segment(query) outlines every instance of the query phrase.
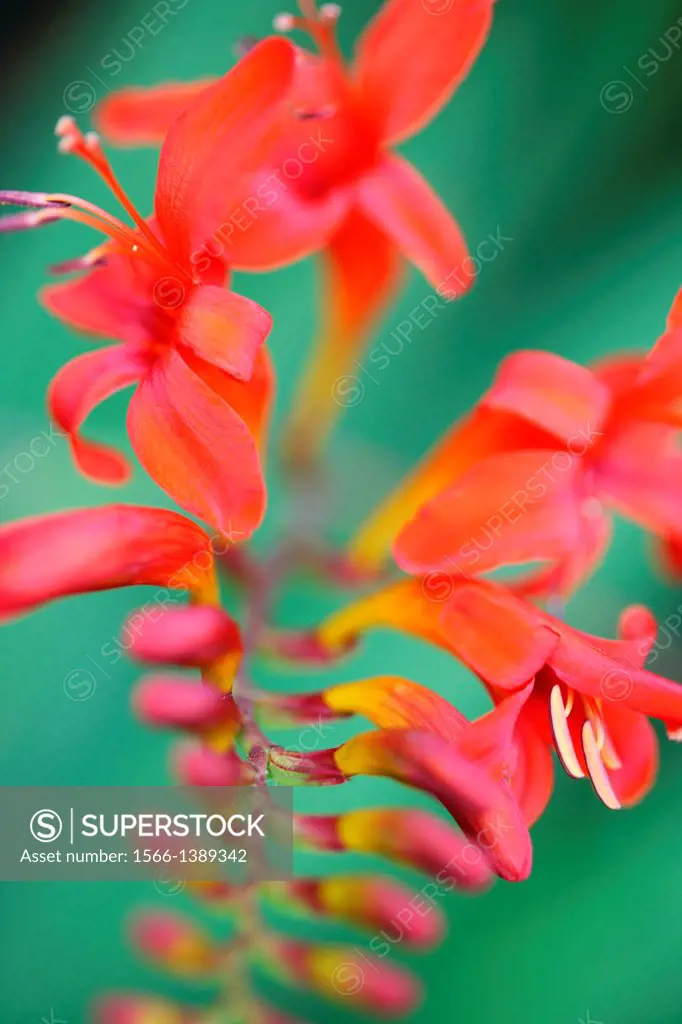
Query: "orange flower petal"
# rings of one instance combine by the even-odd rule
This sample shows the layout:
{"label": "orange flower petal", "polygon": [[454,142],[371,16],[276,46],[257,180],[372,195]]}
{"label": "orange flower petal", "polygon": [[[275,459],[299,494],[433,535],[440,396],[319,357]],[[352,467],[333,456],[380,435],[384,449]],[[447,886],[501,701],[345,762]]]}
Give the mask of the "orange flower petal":
{"label": "orange flower petal", "polygon": [[373,327],[396,292],[400,277],[400,260],[394,245],[359,209],[353,208],[322,253],[323,292],[320,304],[321,332],[316,342],[294,405],[295,411],[288,445],[295,461],[305,463],[312,460],[324,443],[336,416],[345,403],[347,393],[344,388],[353,384],[355,361]]}
{"label": "orange flower petal", "polygon": [[16,615],[55,599],[76,594],[142,584],[188,588],[199,595],[214,596],[213,558],[209,550],[209,539],[201,528],[183,516],[171,511],[123,505],[113,505],[36,517],[0,527],[0,617]]}
{"label": "orange flower petal", "polygon": [[485,583],[471,583],[457,586],[442,607],[441,627],[451,649],[462,661],[485,681],[494,686],[505,689],[516,689],[529,682],[544,665],[558,644],[558,637],[543,624],[539,614],[532,606],[516,598],[503,587]]}
{"label": "orange flower petal", "polygon": [[433,190],[411,164],[400,157],[387,154],[376,168],[360,180],[357,187],[358,203],[364,212],[395,244],[401,253],[420,270],[432,286],[449,300],[463,295],[473,284],[475,275],[462,232],[450,213]]}
{"label": "orange flower petal", "polygon": [[336,712],[362,714],[380,728],[415,728],[433,732],[452,742],[456,742],[460,734],[471,725],[460,712],[441,696],[415,682],[397,676],[381,676],[350,683],[340,684],[327,689],[323,694],[324,703]]}
{"label": "orange flower petal", "polygon": [[148,88],[140,87],[127,87],[109,94],[97,105],[93,113],[94,126],[106,140],[115,145],[130,146],[160,146],[172,123],[200,93],[216,80],[209,77],[199,81],[188,83],[170,83]]}
{"label": "orange flower petal", "polygon": [[482,408],[476,408],[473,413],[456,423],[398,486],[395,490],[364,523],[349,545],[348,556],[352,564],[360,570],[369,571],[378,569],[388,556],[391,544],[401,529],[415,514],[423,504],[456,482],[463,473],[491,454],[543,446],[551,441],[551,436],[515,416]]}
{"label": "orange flower petal", "polygon": [[256,443],[241,417],[199,378],[176,351],[170,349],[153,367],[134,395],[129,407],[128,427],[133,447],[144,468],[161,487],[184,508],[214,526],[227,536],[236,540],[246,539],[260,523],[265,509],[265,490]]}
{"label": "orange flower petal", "polygon": [[488,457],[460,476],[455,484],[426,503],[400,533],[394,545],[395,560],[406,572],[419,573],[440,569],[457,571],[464,577],[480,574],[502,566],[548,560],[557,562],[575,550],[581,535],[580,507],[575,480],[580,468],[579,460],[566,455],[568,466],[560,473],[552,473],[549,453],[545,450],[528,450]]}
{"label": "orange flower petal", "polygon": [[359,87],[365,103],[379,122],[385,141],[396,142],[416,133],[428,123],[447,101],[473,65],[486,39],[492,20],[493,0],[454,0],[447,4],[416,3],[411,0],[388,0],[365,31],[358,48],[356,70]]}
{"label": "orange flower petal", "polygon": [[[215,197],[220,197],[223,211],[232,209],[243,185],[243,176],[256,170],[272,141],[268,136],[276,125],[280,107],[293,83],[295,49],[287,39],[270,37],[258,44],[225,76],[201,92],[172,125],[161,150],[155,200],[155,211],[166,243],[185,267],[190,257],[193,245],[202,244],[221,221]],[[211,224],[202,223],[208,208],[211,214]]]}
{"label": "orange flower petal", "polygon": [[658,547],[658,555],[662,568],[672,579],[679,580],[682,576],[682,532],[678,533],[670,534],[660,539]]}
{"label": "orange flower petal", "polygon": [[248,382],[240,381],[224,373],[216,367],[205,362],[188,353],[184,357],[189,367],[213,392],[221,397],[245,423],[257,444],[263,461],[265,443],[274,401],[276,381],[274,368],[270,354],[265,347],[261,347],[256,354],[252,375]]}
{"label": "orange flower petal", "polygon": [[214,285],[205,285],[195,289],[189,300],[183,307],[178,324],[178,339],[190,348],[202,359],[242,381],[248,381],[252,374],[257,351],[267,338],[272,326],[272,318],[261,306],[249,299]]}
{"label": "orange flower petal", "polygon": [[519,351],[505,358],[490,389],[482,401],[487,407],[510,412],[529,420],[567,444],[571,453],[582,454],[602,436],[599,432],[609,408],[610,396],[607,388],[592,371],[553,353],[541,351]]}
{"label": "orange flower petal", "polygon": [[[317,630],[317,638],[322,647],[335,653],[345,651],[364,633],[372,629],[385,628],[400,630],[438,645],[450,648],[440,622],[442,607],[441,601],[449,597],[458,584],[449,577],[435,580],[404,579],[352,603],[331,615]],[[434,584],[441,587],[432,600],[428,596],[434,589]]]}
{"label": "orange flower petal", "polygon": [[103,483],[120,484],[128,479],[130,472],[127,460],[112,448],[84,440],[79,433],[80,428],[93,408],[118,391],[137,382],[148,367],[149,359],[141,350],[128,345],[118,345],[113,347],[89,352],[73,359],[60,369],[49,386],[47,399],[49,413],[56,425],[68,435],[74,458],[78,467],[85,475]]}

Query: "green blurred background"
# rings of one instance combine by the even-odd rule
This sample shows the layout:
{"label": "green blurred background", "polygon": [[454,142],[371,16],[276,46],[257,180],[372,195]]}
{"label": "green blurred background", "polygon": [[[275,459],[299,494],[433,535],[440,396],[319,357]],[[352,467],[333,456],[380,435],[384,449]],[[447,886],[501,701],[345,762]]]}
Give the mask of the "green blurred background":
{"label": "green blurred background", "polygon": [[[682,25],[682,8],[667,0],[602,2],[587,0],[501,0],[489,45],[448,109],[406,150],[460,219],[472,247],[498,230],[511,241],[483,270],[473,294],[443,312],[371,378],[361,370],[364,398],[343,414],[331,447],[334,534],[344,536],[443,430],[484,390],[500,357],[516,347],[545,347],[582,361],[616,349],[649,346],[660,332],[681,274],[682,54],[674,27]],[[560,777],[550,809],[535,830],[535,871],[524,885],[499,884],[482,899],[449,898],[450,938],[434,956],[410,959],[427,986],[427,1001],[411,1021],[466,1021],[472,1024],[672,1024],[682,1020],[682,750],[664,748],[661,779],[642,807],[618,815],[605,811],[588,786]],[[180,1],[163,29],[136,31],[153,7],[145,0],[121,0],[115,5],[72,4],[33,21],[30,41],[19,36],[4,70],[1,187],[73,192],[110,204],[88,169],[56,155],[52,128],[60,114],[77,112],[119,85],[220,73],[232,60],[232,45],[242,34],[264,35],[280,5],[276,0]],[[3,784],[162,784],[168,781],[168,737],[148,734],[132,717],[128,698],[137,672],[123,660],[112,668],[99,653],[143,594],[121,592],[65,602],[2,630],[3,703],[0,757]],[[92,994],[121,986],[188,995],[191,990],[158,977],[135,959],[124,941],[124,916],[137,904],[189,907],[186,895],[163,899],[150,884],[0,884],[0,1021],[84,1020]],[[47,428],[43,392],[54,371],[85,344],[41,311],[34,299],[46,265],[85,251],[93,237],[71,225],[1,239],[0,302],[3,341],[0,464],[16,477],[0,506],[2,522],[33,513],[110,501],[111,494],[78,479],[61,440],[26,472],[28,445]],[[633,527],[620,523],[606,565],[570,608],[571,622],[612,636],[620,607],[632,602],[648,602],[662,619],[676,613],[682,594],[657,576],[645,537]],[[273,347],[280,374],[279,421],[313,335],[314,265],[309,261],[271,277],[239,277],[238,289],[261,301],[275,316]],[[447,694],[470,716],[486,708],[485,698],[472,678],[442,654],[391,635],[377,635],[332,677],[338,681],[376,672],[399,672]],[[339,789],[297,794],[300,808],[328,809],[417,798],[387,783],[363,782]],[[124,151],[114,157],[121,178],[143,210],[150,207],[156,154]],[[279,610],[283,623],[313,623],[330,605],[330,597],[300,586],[288,593]],[[389,333],[431,290],[415,273],[372,345],[395,344]],[[122,444],[125,396],[113,400],[92,417],[92,434]],[[335,1022],[347,1019],[344,1008],[331,1009],[309,996],[289,993],[277,1000],[306,1019]],[[375,0],[346,0],[340,27],[349,45],[378,4]],[[124,500],[168,504],[164,496],[138,470]],[[65,683],[77,669],[89,672],[94,691],[89,700],[69,700]],[[656,668],[682,680],[682,646],[676,638]],[[266,546],[282,528],[277,483],[260,543]],[[264,683],[313,689],[321,680],[291,675],[283,682],[264,673]],[[324,738],[330,746],[349,733],[339,727]],[[317,923],[307,934],[335,934]]]}

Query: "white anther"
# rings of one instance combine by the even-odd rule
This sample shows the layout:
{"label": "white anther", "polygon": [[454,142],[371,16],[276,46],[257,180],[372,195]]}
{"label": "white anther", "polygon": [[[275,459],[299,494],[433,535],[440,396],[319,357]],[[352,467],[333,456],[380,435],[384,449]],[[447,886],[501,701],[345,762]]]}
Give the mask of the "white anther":
{"label": "white anther", "polygon": [[84,143],[87,149],[91,151],[96,151],[101,148],[100,138],[97,132],[93,131],[88,131],[84,136]]}
{"label": "white anther", "polygon": [[296,20],[294,15],[286,11],[275,16],[273,20],[273,27],[276,32],[288,33],[294,29]]}
{"label": "white anther", "polygon": [[320,6],[319,13],[321,19],[327,21],[337,21],[340,17],[342,13],[341,5],[337,3],[325,3]]}
{"label": "white anther", "polygon": [[582,746],[590,778],[596,793],[604,804],[610,809],[616,810],[621,808],[621,803],[615,793],[601,757],[594,731],[590,722],[586,721],[583,726],[582,733]]}
{"label": "white anther", "polygon": [[550,719],[557,752],[564,768],[568,774],[577,779],[585,776],[579,762],[568,725],[566,711],[564,706],[563,699],[559,685],[554,685],[550,695]]}
{"label": "white anther", "polygon": [[58,120],[55,126],[55,136],[60,137],[79,133],[75,119],[69,115],[63,115]]}
{"label": "white anther", "polygon": [[73,152],[77,144],[77,139],[72,135],[68,135],[60,138],[57,147],[57,151],[61,154],[69,154]]}

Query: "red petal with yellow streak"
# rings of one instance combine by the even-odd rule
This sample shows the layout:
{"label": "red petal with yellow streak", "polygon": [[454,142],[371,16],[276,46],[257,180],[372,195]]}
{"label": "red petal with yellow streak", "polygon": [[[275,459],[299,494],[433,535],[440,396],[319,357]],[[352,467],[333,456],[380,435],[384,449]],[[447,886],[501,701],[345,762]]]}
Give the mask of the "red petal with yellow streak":
{"label": "red petal with yellow streak", "polygon": [[413,681],[395,676],[381,676],[333,686],[324,692],[324,702],[336,712],[343,713],[361,714],[381,728],[415,728],[433,732],[454,743],[471,723],[460,712],[441,696]]}

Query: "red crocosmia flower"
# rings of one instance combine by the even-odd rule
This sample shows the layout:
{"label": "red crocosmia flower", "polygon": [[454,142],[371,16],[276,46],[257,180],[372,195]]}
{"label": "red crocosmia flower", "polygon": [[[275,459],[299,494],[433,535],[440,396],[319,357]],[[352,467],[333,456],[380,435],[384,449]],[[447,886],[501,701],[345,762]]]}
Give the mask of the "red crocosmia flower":
{"label": "red crocosmia flower", "polygon": [[492,871],[513,882],[528,878],[532,861],[532,849],[522,810],[509,786],[516,768],[517,749],[514,740],[515,723],[531,690],[529,686],[508,698],[497,709],[473,724],[443,699],[415,683],[396,677],[380,677],[333,687],[317,696],[321,703],[337,715],[362,714],[380,728],[376,731],[355,736],[337,749],[301,754],[275,747],[271,753],[271,769],[276,776],[304,775],[311,783],[337,784],[357,775],[385,775],[430,793],[442,802],[475,848],[481,850]]}
{"label": "red crocosmia flower", "polygon": [[[394,153],[393,147],[421,131],[440,110],[469,71],[485,42],[492,20],[493,0],[455,0],[436,18],[426,5],[412,0],[388,0],[359,39],[352,67],[346,67],[334,37],[340,6],[298,0],[302,16],[280,15],[274,24],[280,31],[301,30],[310,35],[319,52],[300,51],[292,115],[283,120],[278,144],[273,147],[268,169],[261,172],[217,239],[237,268],[260,269],[289,261],[296,246],[300,255],[324,246],[324,296],[322,333],[297,406],[296,441],[307,448],[320,442],[335,409],[328,399],[335,379],[344,374],[376,318],[398,285],[401,255],[420,269],[435,289],[451,299],[465,293],[473,282],[473,265],[459,227],[433,191],[410,163]],[[149,90],[126,90],[107,99],[98,110],[98,124],[111,139],[132,143],[160,141],[174,118],[204,82],[195,86],[171,85]]]}
{"label": "red crocosmia flower", "polygon": [[[316,696],[322,708],[331,709],[335,715],[361,714],[382,729],[424,729],[441,737],[458,750],[484,767],[495,781],[510,785],[526,821],[532,822],[537,818],[535,780],[519,761],[525,750],[517,745],[516,738],[524,706],[531,693],[531,686],[505,695],[495,710],[471,722],[443,697],[416,683],[400,677],[383,676],[351,683],[335,685]],[[308,704],[312,695],[297,698]]]}
{"label": "red crocosmia flower", "polygon": [[[73,595],[128,586],[147,585],[187,590],[196,602],[210,604],[217,603],[218,594],[211,540],[198,525],[178,513],[154,508],[113,505],[99,508],[78,510],[33,517],[0,527],[0,620],[23,614],[56,599]],[[233,641],[239,650],[239,635],[233,633]]]}
{"label": "red crocosmia flower", "polygon": [[[392,546],[398,563],[409,571],[440,568],[468,575],[489,561],[506,562],[509,551],[524,536],[532,552],[532,526],[566,497],[567,486],[573,488],[579,535],[569,554],[529,581],[526,593],[568,595],[596,567],[611,537],[610,506],[658,536],[671,569],[679,571],[682,536],[679,511],[682,506],[682,456],[678,444],[682,420],[682,291],[673,304],[666,331],[649,355],[618,356],[588,369],[548,352],[517,352],[503,360],[492,386],[471,414],[455,426],[358,532],[350,547],[350,559],[355,568],[377,569]],[[526,478],[514,473],[514,461],[529,450]],[[539,548],[535,559],[545,557]]]}
{"label": "red crocosmia flower", "polygon": [[[237,539],[248,536],[263,518],[265,495],[259,452],[272,392],[271,363],[262,347],[271,327],[271,317],[255,303],[223,288],[228,273],[224,262],[215,261],[202,273],[192,258],[209,233],[224,201],[229,206],[234,188],[258,166],[277,112],[292,83],[295,50],[286,40],[272,38],[257,46],[239,65],[200,95],[169,132],[160,156],[153,218],[145,222],[122,191],[94,133],[83,136],[69,117],[59,122],[60,150],[80,156],[102,177],[136,225],[132,229],[94,205],[73,196],[2,192],[0,202],[31,206],[30,212],[8,217],[0,226],[16,230],[61,218],[86,223],[112,239],[68,268],[90,269],[84,277],[45,289],[41,298],[49,310],[76,328],[120,340],[120,345],[84,354],[66,365],[51,382],[48,405],[55,421],[69,436],[76,461],[83,472],[103,482],[121,483],[128,471],[120,454],[84,440],[79,429],[93,407],[121,388],[137,383],[127,417],[132,445],[145,469],[181,506]],[[216,165],[223,170],[218,189]]]}
{"label": "red crocosmia flower", "polygon": [[543,810],[552,789],[552,767],[546,751],[554,747],[568,773],[577,779],[588,775],[603,803],[612,808],[637,803],[651,787],[657,771],[658,746],[648,717],[662,720],[673,740],[682,736],[682,686],[641,667],[655,641],[656,627],[651,614],[641,607],[628,608],[620,618],[620,640],[607,640],[576,631],[503,586],[492,582],[448,579],[448,590],[431,591],[424,579],[403,579],[333,615],[318,632],[318,642],[330,650],[342,650],[369,628],[384,627],[397,629],[446,648],[480,677],[496,703],[532,684],[532,690],[520,711],[515,729],[516,743],[522,750],[516,783],[528,796],[520,798],[531,821]]}

